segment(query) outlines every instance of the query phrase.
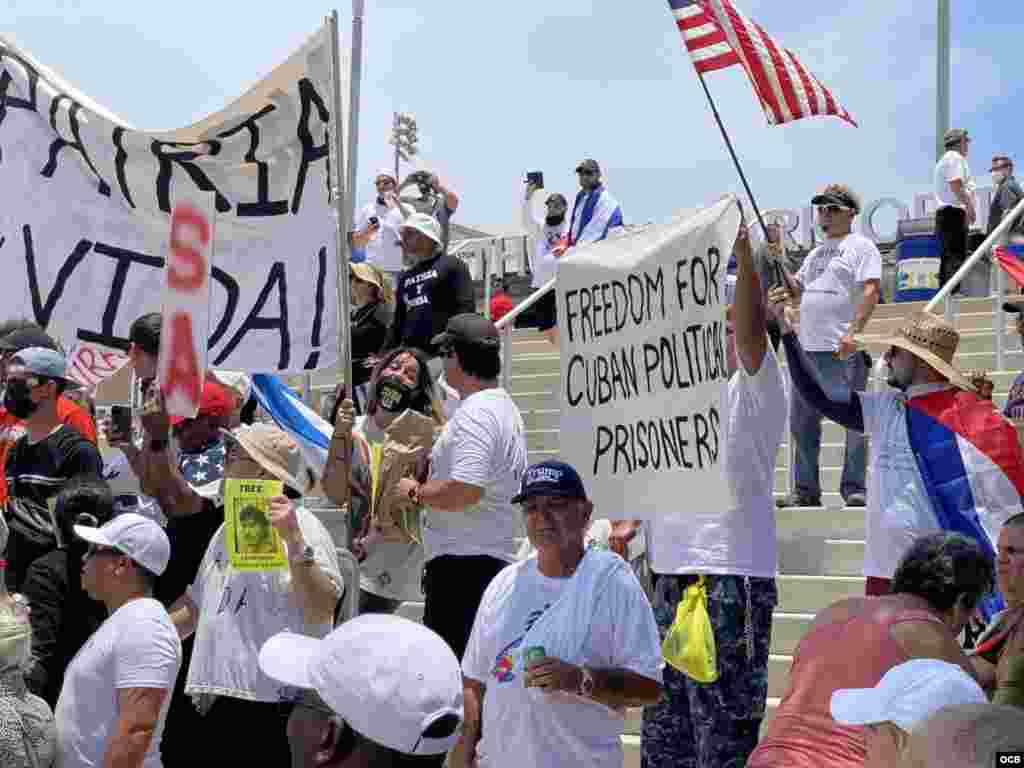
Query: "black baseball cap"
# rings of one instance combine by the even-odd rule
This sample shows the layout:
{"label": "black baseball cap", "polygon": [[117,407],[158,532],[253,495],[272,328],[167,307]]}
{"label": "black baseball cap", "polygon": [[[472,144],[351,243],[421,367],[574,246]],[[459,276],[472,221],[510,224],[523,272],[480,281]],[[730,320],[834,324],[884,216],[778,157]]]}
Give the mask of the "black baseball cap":
{"label": "black baseball cap", "polygon": [[831,190],[825,193],[819,194],[813,197],[811,203],[815,206],[823,206],[834,205],[843,207],[859,213],[859,204],[852,196],[842,191],[837,191]]}
{"label": "black baseball cap", "polygon": [[23,328],[0,338],[0,351],[7,352],[17,352],[29,348],[43,348],[55,351],[60,351],[57,344],[40,326]]}
{"label": "black baseball cap", "polygon": [[587,498],[581,478],[572,466],[564,462],[556,460],[546,460],[529,467],[524,475],[519,493],[511,499],[511,503],[517,504],[535,496],[552,496],[583,499]]}
{"label": "black baseball cap", "polygon": [[481,315],[474,313],[463,313],[453,317],[448,321],[445,332],[437,335],[431,341],[432,346],[439,347],[451,346],[456,343],[464,343],[497,347],[500,343],[500,335],[496,326],[489,320]]}

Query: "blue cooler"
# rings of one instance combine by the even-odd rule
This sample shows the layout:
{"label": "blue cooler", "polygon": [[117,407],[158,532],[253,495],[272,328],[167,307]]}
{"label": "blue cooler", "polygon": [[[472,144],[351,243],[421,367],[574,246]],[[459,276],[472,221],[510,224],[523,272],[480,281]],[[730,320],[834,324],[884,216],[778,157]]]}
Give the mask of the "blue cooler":
{"label": "blue cooler", "polygon": [[933,234],[906,237],[896,246],[897,262],[897,276],[895,302],[924,301],[929,300],[938,292],[941,246],[941,239]]}

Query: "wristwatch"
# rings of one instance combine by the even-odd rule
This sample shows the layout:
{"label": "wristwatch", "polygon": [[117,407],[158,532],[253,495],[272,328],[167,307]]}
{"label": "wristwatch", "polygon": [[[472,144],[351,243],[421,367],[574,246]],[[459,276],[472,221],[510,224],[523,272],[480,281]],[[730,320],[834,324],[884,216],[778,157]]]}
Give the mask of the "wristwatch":
{"label": "wristwatch", "polygon": [[578,691],[578,695],[585,698],[592,698],[595,690],[595,681],[590,671],[584,666],[581,669],[581,678]]}
{"label": "wristwatch", "polygon": [[314,550],[309,544],[304,545],[299,554],[296,555],[289,558],[290,562],[298,565],[309,566],[313,565],[315,562],[315,554]]}

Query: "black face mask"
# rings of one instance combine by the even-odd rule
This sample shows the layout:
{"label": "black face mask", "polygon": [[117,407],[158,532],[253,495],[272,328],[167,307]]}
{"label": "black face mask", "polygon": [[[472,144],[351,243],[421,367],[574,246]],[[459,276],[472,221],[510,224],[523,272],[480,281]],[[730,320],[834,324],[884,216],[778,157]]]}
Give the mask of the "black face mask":
{"label": "black face mask", "polygon": [[414,390],[408,386],[397,376],[387,376],[379,380],[377,386],[377,402],[384,411],[391,413],[400,413],[410,408],[412,404]]}
{"label": "black face mask", "polygon": [[565,212],[555,215],[547,215],[545,221],[548,226],[557,226],[561,224],[565,219]]}
{"label": "black face mask", "polygon": [[31,416],[38,409],[39,404],[32,401],[28,384],[22,380],[8,380],[3,401],[5,409],[18,419],[25,419]]}

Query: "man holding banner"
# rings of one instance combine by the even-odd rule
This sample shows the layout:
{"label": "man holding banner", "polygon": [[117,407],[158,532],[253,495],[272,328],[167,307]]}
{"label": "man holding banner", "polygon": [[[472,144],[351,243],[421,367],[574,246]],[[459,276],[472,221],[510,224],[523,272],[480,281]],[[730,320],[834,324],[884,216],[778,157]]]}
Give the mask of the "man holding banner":
{"label": "man holding banner", "polygon": [[777,602],[773,490],[775,460],[786,422],[786,392],[778,363],[768,346],[765,309],[746,225],[741,223],[736,241],[737,279],[735,301],[728,311],[733,330],[727,332],[727,354],[730,377],[722,406],[725,429],[724,464],[735,501],[731,510],[702,510],[650,521],[646,533],[649,561],[655,576],[654,611],[663,639],[670,631],[681,603],[694,590],[700,593],[710,619],[718,667],[710,680],[699,681],[669,661],[664,670],[665,697],[656,705],[645,708],[643,719],[642,764],[645,768],[742,766],[756,745],[767,699],[767,667],[773,609]]}

